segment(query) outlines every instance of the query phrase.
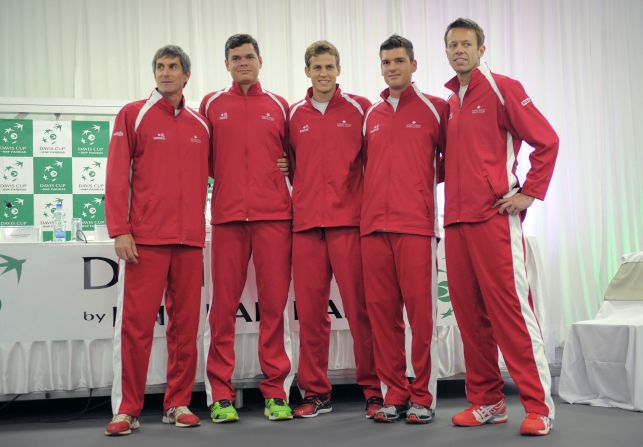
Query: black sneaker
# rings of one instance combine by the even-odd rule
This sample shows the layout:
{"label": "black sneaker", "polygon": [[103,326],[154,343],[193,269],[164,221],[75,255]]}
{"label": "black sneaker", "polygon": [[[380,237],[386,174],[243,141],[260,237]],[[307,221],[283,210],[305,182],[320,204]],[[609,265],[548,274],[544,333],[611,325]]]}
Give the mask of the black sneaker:
{"label": "black sneaker", "polygon": [[293,416],[296,418],[308,418],[315,417],[320,414],[332,412],[332,407],[330,397],[321,395],[312,395],[305,397],[303,403],[296,407],[293,411]]}

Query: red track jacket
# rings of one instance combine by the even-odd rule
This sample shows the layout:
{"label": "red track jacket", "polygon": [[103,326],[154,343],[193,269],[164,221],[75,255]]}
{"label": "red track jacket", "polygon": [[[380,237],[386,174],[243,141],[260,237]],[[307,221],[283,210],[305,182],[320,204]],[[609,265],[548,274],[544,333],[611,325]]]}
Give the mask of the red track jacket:
{"label": "red track jacket", "polygon": [[312,88],[308,88],[308,93],[305,99],[295,104],[291,107],[289,130],[291,153],[291,169],[293,173],[293,231],[297,232],[317,227],[359,226],[362,190],[363,186],[362,132],[363,118],[371,103],[364,97],[343,93],[338,86],[323,115],[311,104]]}
{"label": "red track jacket", "polygon": [[179,114],[175,116],[173,105],[154,90],[148,99],[129,103],[117,115],[108,151],[105,203],[106,222],[110,237],[131,233],[137,244],[153,245],[180,244],[203,247],[205,240],[205,209],[208,173],[209,129],[204,117],[184,105],[184,98]]}
{"label": "red track jacket", "polygon": [[448,114],[448,105],[444,100],[421,92],[414,83],[402,93],[396,111],[386,100],[389,94],[387,88],[380,94],[383,99],[373,105],[366,115],[364,130],[367,159],[361,218],[361,235],[367,235],[375,231],[382,231],[431,236],[436,234],[437,219],[435,194],[436,176],[436,165],[444,147],[445,126]]}
{"label": "red track jacket", "polygon": [[[497,213],[494,203],[508,193],[514,194],[520,186],[516,174],[516,158],[523,140],[536,149],[530,156],[531,167],[521,191],[525,194],[543,200],[553,172],[559,144],[558,136],[530,99],[519,82],[510,78],[489,72],[485,65],[474,69],[462,105],[458,95],[460,86],[457,77],[451,79],[445,86],[456,93],[449,97],[450,111],[447,136],[447,149],[445,159],[445,226],[460,222],[478,222],[487,220]],[[495,92],[485,73],[494,80],[500,95]]]}
{"label": "red track jacket", "polygon": [[212,148],[212,175],[215,181],[212,199],[212,224],[218,224],[237,221],[288,220],[292,217],[290,196],[284,176],[277,167],[277,161],[287,149],[287,138],[288,104],[282,97],[262,89],[258,81],[248,91],[246,96],[236,82],[231,87],[205,95],[199,110],[209,121],[213,127]]}

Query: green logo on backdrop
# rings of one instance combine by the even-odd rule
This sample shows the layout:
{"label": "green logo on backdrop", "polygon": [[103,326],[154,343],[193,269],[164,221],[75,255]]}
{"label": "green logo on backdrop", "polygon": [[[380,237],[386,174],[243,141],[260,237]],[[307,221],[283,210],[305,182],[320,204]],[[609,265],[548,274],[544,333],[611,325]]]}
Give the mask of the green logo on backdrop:
{"label": "green logo on backdrop", "polygon": [[104,204],[104,200],[102,195],[83,194],[79,195],[77,194],[73,196],[73,217],[82,219],[84,230],[93,230],[96,224],[101,225],[105,224]]}
{"label": "green logo on backdrop", "polygon": [[84,167],[82,169],[81,179],[86,182],[94,182],[96,179],[96,173],[97,175],[96,169],[99,169],[101,166],[101,162],[95,161]]}
{"label": "green logo on backdrop", "polygon": [[33,156],[33,126],[31,120],[12,120],[2,119],[0,122],[0,155],[5,156]]}
{"label": "green logo on backdrop", "polygon": [[58,203],[63,204],[64,200],[61,198],[53,198],[52,200],[46,203],[45,204],[43,209],[42,216],[45,219],[53,219],[53,215],[56,209],[56,206]]}
{"label": "green logo on backdrop", "polygon": [[25,162],[19,161],[21,160],[17,160],[12,164],[6,165],[3,174],[3,178],[5,182],[16,182],[19,176],[19,175],[23,168]]}
{"label": "green logo on backdrop", "polygon": [[[33,205],[33,195],[0,195],[0,202],[3,202],[0,206],[0,225],[7,226],[31,226],[34,224]],[[7,207],[5,202],[11,203],[11,207]]]}
{"label": "green logo on backdrop", "polygon": [[56,123],[50,128],[44,130],[41,140],[43,144],[48,145],[55,145],[62,131],[62,126],[60,123]]}
{"label": "green logo on backdrop", "polygon": [[46,194],[57,193],[68,194],[72,193],[72,168],[71,158],[52,158],[34,157],[34,192],[37,194]]}
{"label": "green logo on backdrop", "polygon": [[92,122],[86,121],[72,121],[72,155],[76,157],[106,157],[109,140],[109,122],[105,121]]}
{"label": "green logo on backdrop", "polygon": [[[60,203],[64,205],[64,199],[58,197],[54,197],[56,198],[51,198],[51,200],[44,204],[40,218],[41,223],[44,227],[49,229],[42,231],[42,241],[52,241],[53,237],[52,224],[54,213],[56,210],[56,204]],[[66,235],[66,239],[69,240],[70,232],[67,228]],[[63,209],[66,213],[68,211],[63,205]]]}

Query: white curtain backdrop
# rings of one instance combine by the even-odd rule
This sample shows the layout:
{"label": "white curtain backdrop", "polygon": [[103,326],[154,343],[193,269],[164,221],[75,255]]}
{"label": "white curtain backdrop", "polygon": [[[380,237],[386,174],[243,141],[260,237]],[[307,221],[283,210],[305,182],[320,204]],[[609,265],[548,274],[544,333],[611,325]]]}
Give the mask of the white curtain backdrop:
{"label": "white curtain backdrop", "polygon": [[[378,45],[394,31],[414,41],[418,70],[414,78],[422,90],[444,97],[449,94],[443,85],[453,74],[444,55],[443,32],[448,23],[460,16],[473,18],[485,29],[487,52],[484,58],[492,70],[521,80],[533,100],[559,133],[561,144],[557,167],[545,202],[532,205],[525,226],[526,233],[537,236],[544,260],[549,320],[557,345],[562,345],[568,324],[594,316],[621,254],[643,250],[643,127],[636,118],[643,104],[643,90],[640,85],[643,68],[643,2],[635,0],[269,0],[0,0],[0,49],[5,56],[0,67],[0,97],[109,99],[130,100],[146,97],[154,86],[151,62],[155,50],[170,42],[181,46],[192,56],[192,76],[185,94],[196,105],[206,93],[229,85],[231,79],[224,66],[224,42],[233,33],[250,33],[258,39],[264,61],[261,77],[263,86],[294,102],[302,97],[309,83],[303,72],[303,54],[308,43],[323,38],[335,43],[341,53],[342,89],[376,99],[384,84],[379,74]],[[528,148],[524,146],[520,170],[528,169]]]}

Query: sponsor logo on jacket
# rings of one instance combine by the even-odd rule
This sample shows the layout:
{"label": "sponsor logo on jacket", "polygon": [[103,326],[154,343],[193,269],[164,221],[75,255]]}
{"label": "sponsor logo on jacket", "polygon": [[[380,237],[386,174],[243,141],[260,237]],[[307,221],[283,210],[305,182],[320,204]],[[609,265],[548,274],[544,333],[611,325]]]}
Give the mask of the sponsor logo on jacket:
{"label": "sponsor logo on jacket", "polygon": [[417,123],[415,120],[410,123],[406,124],[405,128],[411,128],[418,129],[422,127],[422,125]]}
{"label": "sponsor logo on jacket", "polygon": [[228,113],[226,112],[224,112],[219,115],[219,120],[227,120],[228,118]]}
{"label": "sponsor logo on jacket", "polygon": [[352,127],[352,124],[348,122],[345,119],[340,122],[337,123],[337,127],[344,128],[348,128]]}
{"label": "sponsor logo on jacket", "polygon": [[261,119],[264,120],[271,121],[275,121],[275,119],[270,113],[266,113],[261,115]]}
{"label": "sponsor logo on jacket", "polygon": [[527,98],[522,101],[521,100],[521,105],[524,107],[525,106],[531,102],[531,98],[529,97],[527,97]]}
{"label": "sponsor logo on jacket", "polygon": [[372,134],[379,131],[380,129],[380,128],[379,124],[375,124],[369,131],[369,134]]}
{"label": "sponsor logo on jacket", "polygon": [[299,133],[302,133],[309,132],[310,128],[309,130],[309,126],[310,125],[306,124],[300,128]]}
{"label": "sponsor logo on jacket", "polygon": [[166,139],[165,134],[162,132],[158,132],[153,138],[153,140],[161,141],[165,141]]}
{"label": "sponsor logo on jacket", "polygon": [[193,143],[201,144],[200,143],[202,142],[200,138],[199,139],[197,135],[195,135],[189,140]]}
{"label": "sponsor logo on jacket", "polygon": [[477,105],[472,111],[473,114],[484,114],[486,111],[487,110],[483,107],[479,105]]}
{"label": "sponsor logo on jacket", "polygon": [[120,137],[124,136],[124,133],[121,131],[117,131],[113,133],[113,136],[116,137]]}

